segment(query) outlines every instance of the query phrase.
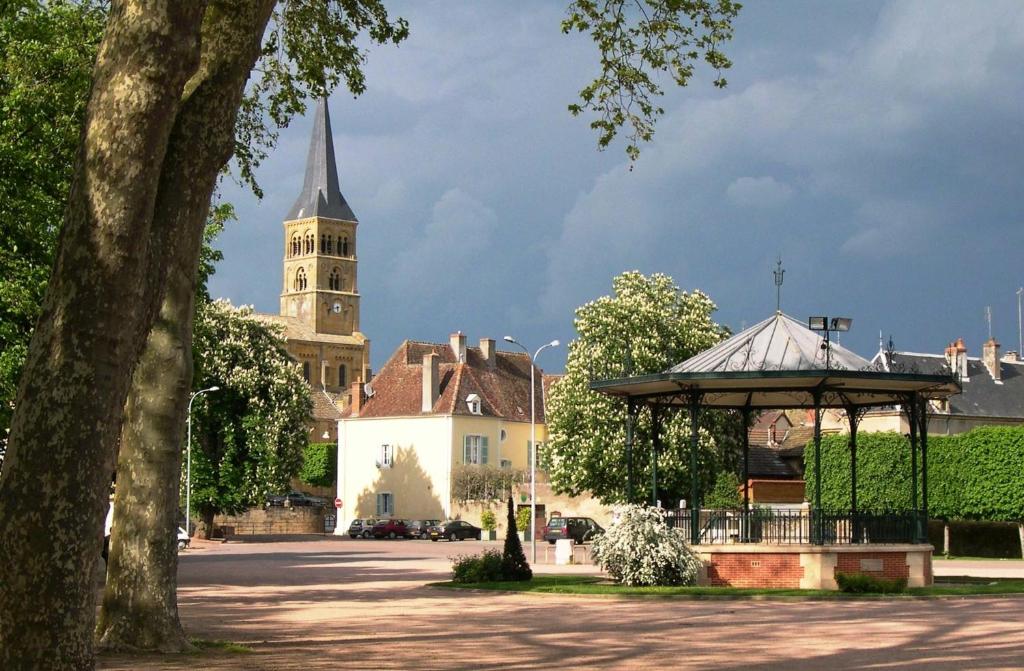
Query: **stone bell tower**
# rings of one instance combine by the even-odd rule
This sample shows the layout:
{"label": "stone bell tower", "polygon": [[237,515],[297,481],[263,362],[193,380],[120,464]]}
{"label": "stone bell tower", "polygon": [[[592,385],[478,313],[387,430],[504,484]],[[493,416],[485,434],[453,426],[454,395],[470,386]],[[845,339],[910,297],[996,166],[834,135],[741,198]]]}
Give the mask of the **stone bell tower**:
{"label": "stone bell tower", "polygon": [[314,126],[307,159],[303,189],[284,220],[284,279],[280,302],[280,315],[297,319],[316,333],[335,335],[351,335],[359,331],[359,296],[357,280],[357,252],[356,235],[358,220],[340,190],[328,109],[325,100],[320,100],[315,113]]}

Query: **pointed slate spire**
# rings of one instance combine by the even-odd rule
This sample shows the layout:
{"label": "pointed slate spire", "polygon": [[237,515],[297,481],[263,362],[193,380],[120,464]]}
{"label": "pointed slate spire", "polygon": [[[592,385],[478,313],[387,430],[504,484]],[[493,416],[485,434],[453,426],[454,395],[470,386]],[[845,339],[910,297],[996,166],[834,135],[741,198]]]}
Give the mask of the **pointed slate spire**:
{"label": "pointed slate spire", "polygon": [[340,192],[329,114],[325,98],[318,102],[314,120],[314,126],[307,159],[303,190],[288,213],[286,220],[293,220],[316,216],[349,221],[358,221],[352,210]]}

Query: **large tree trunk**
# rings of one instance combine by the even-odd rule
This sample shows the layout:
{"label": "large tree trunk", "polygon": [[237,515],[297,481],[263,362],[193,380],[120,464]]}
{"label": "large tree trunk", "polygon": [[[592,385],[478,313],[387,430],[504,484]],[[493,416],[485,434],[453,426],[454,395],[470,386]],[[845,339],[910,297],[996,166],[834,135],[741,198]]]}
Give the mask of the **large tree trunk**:
{"label": "large tree trunk", "polygon": [[189,84],[166,156],[155,218],[162,225],[182,231],[166,251],[172,260],[163,305],[134,378],[122,434],[108,579],[96,634],[103,649],[141,649],[174,652],[190,649],[177,615],[175,537],[183,431],[192,379],[191,351],[195,284],[203,232],[216,179],[233,152],[235,119],[248,76],[259,54],[262,35],[276,0],[247,3],[213,0],[203,25],[203,44],[200,66]]}
{"label": "large tree trunk", "polygon": [[95,67],[93,86],[55,264],[18,391],[0,489],[0,669],[91,669],[95,595],[92,578],[102,545],[102,529],[123,410],[133,370],[155,316],[166,271],[162,263],[153,264],[152,247],[162,248],[167,232],[152,225],[160,174],[153,166],[162,164],[185,84],[198,63],[200,23],[205,3],[200,1],[126,0],[113,3]]}

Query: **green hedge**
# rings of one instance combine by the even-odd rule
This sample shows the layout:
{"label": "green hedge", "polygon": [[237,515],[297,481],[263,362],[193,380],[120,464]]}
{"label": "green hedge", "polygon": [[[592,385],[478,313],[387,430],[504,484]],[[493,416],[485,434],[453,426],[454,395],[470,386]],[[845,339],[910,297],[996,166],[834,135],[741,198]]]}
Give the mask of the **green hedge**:
{"label": "green hedge", "polygon": [[336,471],[337,457],[337,445],[333,443],[310,443],[305,449],[303,457],[303,463],[299,473],[300,479],[307,484],[320,487],[328,487],[334,484]]}
{"label": "green hedge", "polygon": [[[929,510],[932,517],[998,521],[1024,521],[1024,426],[981,427],[956,436],[928,436],[928,455]],[[904,436],[894,433],[859,433],[858,438],[858,508],[865,510],[909,509],[911,505],[911,462],[909,442]],[[831,435],[822,438],[822,508],[841,510],[850,508],[850,453],[847,435]],[[813,501],[815,476],[813,443],[809,443],[805,450],[807,498]]]}

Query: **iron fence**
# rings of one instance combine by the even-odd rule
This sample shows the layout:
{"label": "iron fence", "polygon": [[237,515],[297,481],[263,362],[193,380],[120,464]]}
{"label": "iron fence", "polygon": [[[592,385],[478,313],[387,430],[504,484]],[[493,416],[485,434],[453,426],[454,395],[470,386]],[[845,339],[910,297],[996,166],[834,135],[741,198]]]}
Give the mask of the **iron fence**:
{"label": "iron fence", "polygon": [[[923,511],[816,511],[804,509],[756,508],[746,512],[739,510],[700,510],[698,514],[699,543],[834,544],[871,543],[927,543]],[[692,509],[667,510],[666,520],[669,526],[683,529],[691,537]]]}

